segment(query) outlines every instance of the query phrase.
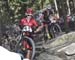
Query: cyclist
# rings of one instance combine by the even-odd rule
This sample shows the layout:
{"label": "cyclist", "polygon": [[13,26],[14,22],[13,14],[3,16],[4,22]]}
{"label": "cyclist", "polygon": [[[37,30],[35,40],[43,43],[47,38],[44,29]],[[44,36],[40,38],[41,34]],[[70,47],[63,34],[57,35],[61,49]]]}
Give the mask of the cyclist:
{"label": "cyclist", "polygon": [[[38,27],[39,25],[38,24],[37,21],[33,18],[33,9],[32,8],[29,8],[26,10],[26,13],[25,13],[26,17],[23,18],[20,20],[20,24],[19,25],[20,25],[20,28],[23,28],[25,25],[30,26],[31,28],[36,27],[37,28],[36,31],[33,32],[36,33],[39,32],[41,30],[40,27]],[[38,27],[38,28],[37,27]]]}
{"label": "cyclist", "polygon": [[[26,10],[25,16],[26,14],[26,17],[22,18],[20,22],[20,24],[19,24],[21,29],[26,25],[31,27],[33,29],[34,28],[38,28],[33,32],[35,33],[39,32],[41,29],[40,30],[41,26],[39,27],[37,26],[39,26],[37,22],[33,17],[33,9],[29,8]],[[30,52],[31,54],[30,50],[28,50],[27,53],[26,57],[30,59]],[[30,47],[31,46],[27,45],[27,49],[31,49],[30,48]],[[31,37],[32,39],[32,34]]]}

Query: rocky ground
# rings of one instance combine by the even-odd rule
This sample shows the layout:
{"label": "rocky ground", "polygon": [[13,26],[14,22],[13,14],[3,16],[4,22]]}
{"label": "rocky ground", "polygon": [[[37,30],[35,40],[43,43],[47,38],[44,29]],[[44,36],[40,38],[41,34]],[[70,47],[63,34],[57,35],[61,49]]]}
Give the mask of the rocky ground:
{"label": "rocky ground", "polygon": [[66,34],[65,34],[54,39],[53,40],[50,44],[50,42],[47,42],[47,43],[43,45],[43,49],[42,47],[40,51],[42,51],[38,53],[40,54],[36,57],[36,60],[75,60],[75,32],[71,32]]}
{"label": "rocky ground", "polygon": [[[75,60],[75,32],[71,32],[66,34],[61,35],[56,38],[49,40],[45,43],[40,41],[40,42],[36,44],[36,51],[35,60]],[[9,44],[6,44],[5,42],[5,47],[10,50],[9,48]],[[39,36],[39,35],[38,34],[38,36]],[[42,35],[41,34],[41,36],[42,36]],[[36,39],[37,39],[37,38],[36,37]],[[3,39],[2,38],[2,40],[3,40]],[[15,45],[15,44],[14,43],[14,45]]]}

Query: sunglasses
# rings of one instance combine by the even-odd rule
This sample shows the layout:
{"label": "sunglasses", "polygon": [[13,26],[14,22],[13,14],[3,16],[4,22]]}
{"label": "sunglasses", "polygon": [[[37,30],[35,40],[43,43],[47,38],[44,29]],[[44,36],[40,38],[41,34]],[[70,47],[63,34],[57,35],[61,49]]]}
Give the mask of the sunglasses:
{"label": "sunglasses", "polygon": [[29,16],[33,16],[31,15],[26,15]]}

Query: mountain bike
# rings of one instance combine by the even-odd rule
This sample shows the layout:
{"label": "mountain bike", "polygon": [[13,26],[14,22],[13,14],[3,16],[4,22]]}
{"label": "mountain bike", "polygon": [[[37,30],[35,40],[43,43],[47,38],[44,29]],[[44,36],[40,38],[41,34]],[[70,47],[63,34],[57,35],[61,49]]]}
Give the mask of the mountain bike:
{"label": "mountain bike", "polygon": [[[30,36],[30,34],[32,31],[31,27],[27,26],[24,26],[24,27],[21,32],[21,34],[17,37],[19,37],[18,41],[16,45],[16,49],[15,47],[16,52],[21,53],[23,59],[24,58],[29,58],[30,60],[34,60],[33,59],[35,55],[35,44],[33,40]],[[27,52],[30,51],[29,53]],[[29,56],[28,57],[28,55],[29,55]]]}

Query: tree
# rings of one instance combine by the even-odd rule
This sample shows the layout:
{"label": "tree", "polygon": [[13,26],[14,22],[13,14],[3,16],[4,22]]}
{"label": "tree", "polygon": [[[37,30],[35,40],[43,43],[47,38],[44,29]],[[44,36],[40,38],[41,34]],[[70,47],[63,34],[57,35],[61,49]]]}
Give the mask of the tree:
{"label": "tree", "polygon": [[[35,10],[39,10],[43,8],[44,8],[44,7],[47,3],[51,3],[49,2],[53,0],[46,0],[48,1],[44,0],[2,0],[0,1],[1,5],[0,3],[0,9],[1,13],[0,16],[4,16],[2,17],[0,19],[1,20],[5,22],[3,23],[7,23],[7,24],[11,22],[11,23],[15,21],[16,20],[20,20],[24,15],[25,10],[27,7],[31,7],[35,9]],[[22,2],[26,2],[27,3],[22,3]],[[5,18],[2,18],[4,17],[5,15]],[[2,19],[3,19],[4,20],[2,20]]]}

